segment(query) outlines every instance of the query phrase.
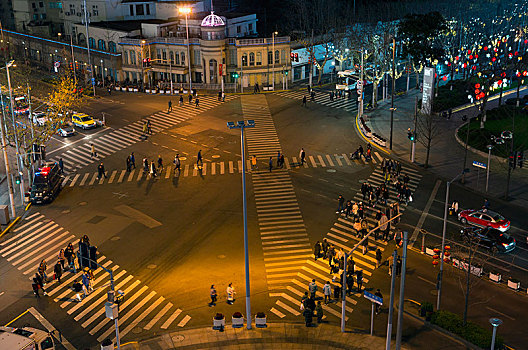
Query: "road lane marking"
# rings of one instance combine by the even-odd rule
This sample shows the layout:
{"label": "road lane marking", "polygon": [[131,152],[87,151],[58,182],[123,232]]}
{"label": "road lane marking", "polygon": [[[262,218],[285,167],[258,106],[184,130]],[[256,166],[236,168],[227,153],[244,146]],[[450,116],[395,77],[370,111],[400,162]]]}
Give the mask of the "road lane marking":
{"label": "road lane marking", "polygon": [[512,317],[506,314],[494,309],[490,307],[486,306],[486,310],[487,309],[493,312],[501,315],[505,317],[511,319],[509,320],[515,321],[515,318]]}
{"label": "road lane marking", "polygon": [[440,185],[442,181],[441,180],[437,180],[429,198],[424,209],[414,230],[410,240],[409,246],[412,248],[424,223],[424,222],[431,207],[432,203],[435,198]]}
{"label": "road lane marking", "polygon": [[163,329],[167,329],[172,323],[179,315],[182,311],[181,309],[177,309],[165,322],[160,328]]}
{"label": "road lane marking", "polygon": [[173,304],[169,302],[155,317],[143,328],[146,330],[150,330],[154,325],[156,323],[162,318],[173,305]]}

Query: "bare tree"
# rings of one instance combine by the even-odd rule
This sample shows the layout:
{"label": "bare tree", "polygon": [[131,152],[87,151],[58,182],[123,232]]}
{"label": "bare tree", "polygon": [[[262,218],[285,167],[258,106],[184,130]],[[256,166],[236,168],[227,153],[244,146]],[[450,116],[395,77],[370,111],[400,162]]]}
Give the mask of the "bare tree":
{"label": "bare tree", "polygon": [[417,139],[426,149],[426,156],[424,166],[426,168],[428,168],[429,164],[430,151],[433,144],[437,137],[440,133],[439,123],[440,119],[437,113],[433,113],[427,114],[419,113],[417,117]]}

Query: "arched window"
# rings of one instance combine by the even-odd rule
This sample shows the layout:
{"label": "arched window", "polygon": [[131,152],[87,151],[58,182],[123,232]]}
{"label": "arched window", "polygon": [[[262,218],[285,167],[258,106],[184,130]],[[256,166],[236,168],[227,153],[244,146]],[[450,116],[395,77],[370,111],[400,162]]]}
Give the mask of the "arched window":
{"label": "arched window", "polygon": [[130,51],[130,64],[135,65],[136,65],[136,56],[134,51]]}
{"label": "arched window", "polygon": [[183,66],[185,63],[185,53],[183,52],[181,52],[181,62]]}
{"label": "arched window", "polygon": [[252,51],[249,55],[249,64],[250,66],[254,66],[255,64],[255,55]]}
{"label": "arched window", "polygon": [[268,51],[268,65],[271,65],[273,60],[273,53],[270,51]]}
{"label": "arched window", "polygon": [[176,52],[175,59],[175,64],[178,65],[180,64],[180,53],[178,52]]}
{"label": "arched window", "polygon": [[117,51],[117,47],[115,42],[111,41],[109,41],[108,46],[109,51],[113,53],[116,53]]}
{"label": "arched window", "polygon": [[95,47],[95,39],[92,37],[90,37],[89,40],[89,47],[95,49],[96,45]]}
{"label": "arched window", "polygon": [[129,58],[128,53],[128,51],[125,51],[123,55],[122,54],[123,59],[123,63],[126,64],[128,64],[129,61],[128,56]]}
{"label": "arched window", "polygon": [[169,52],[169,56],[170,64],[173,65],[174,65],[174,52],[172,51]]}
{"label": "arched window", "polygon": [[275,64],[279,64],[280,62],[280,57],[279,50],[276,50],[275,53]]}
{"label": "arched window", "polygon": [[256,57],[256,65],[258,66],[262,65],[262,54],[261,52],[257,52]]}
{"label": "arched window", "polygon": [[242,66],[248,66],[248,58],[247,53],[244,53],[242,56]]}
{"label": "arched window", "polygon": [[106,49],[106,42],[104,40],[100,39],[99,38],[97,47],[100,51],[101,50],[105,51]]}
{"label": "arched window", "polygon": [[86,45],[86,38],[84,34],[83,33],[79,33],[78,36],[78,44],[81,45]]}

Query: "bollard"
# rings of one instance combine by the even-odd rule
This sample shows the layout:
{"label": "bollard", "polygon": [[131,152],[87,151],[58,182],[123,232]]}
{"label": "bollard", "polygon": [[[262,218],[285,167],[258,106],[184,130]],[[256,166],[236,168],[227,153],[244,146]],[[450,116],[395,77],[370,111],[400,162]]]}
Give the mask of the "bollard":
{"label": "bollard", "polygon": [[422,234],[422,238],[421,253],[424,254],[425,252],[425,241],[426,231],[425,229],[421,229],[420,232]]}

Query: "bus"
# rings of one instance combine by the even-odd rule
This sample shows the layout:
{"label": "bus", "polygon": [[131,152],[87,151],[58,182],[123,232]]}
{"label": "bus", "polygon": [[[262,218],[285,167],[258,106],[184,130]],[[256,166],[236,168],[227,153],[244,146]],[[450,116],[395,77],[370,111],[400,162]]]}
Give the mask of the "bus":
{"label": "bus", "polygon": [[[361,73],[358,71],[350,69],[352,70],[347,70],[341,71],[337,73],[337,77],[336,90],[346,90],[344,91],[355,90],[357,87],[357,82],[359,79]],[[363,86],[370,84],[373,83],[367,80],[363,80]]]}

